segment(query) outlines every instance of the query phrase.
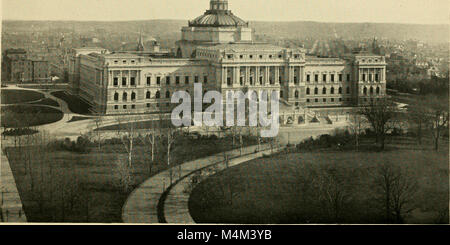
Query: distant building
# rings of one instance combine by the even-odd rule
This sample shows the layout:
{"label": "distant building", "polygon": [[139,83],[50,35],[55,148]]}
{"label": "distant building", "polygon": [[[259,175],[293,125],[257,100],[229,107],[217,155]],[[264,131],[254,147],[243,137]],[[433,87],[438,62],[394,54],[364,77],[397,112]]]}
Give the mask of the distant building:
{"label": "distant building", "polygon": [[372,54],[363,50],[356,50],[339,58],[326,58],[314,56],[307,56],[302,48],[285,48],[265,43],[253,42],[252,31],[248,23],[237,17],[228,9],[228,0],[210,0],[210,8],[201,16],[189,22],[187,27],[182,28],[181,40],[177,42],[176,58],[161,56],[161,52],[146,51],[142,38],[128,51],[115,52],[111,53],[103,49],[74,49],[70,64],[70,72],[72,92],[93,106],[93,110],[101,114],[145,113],[167,111],[173,106],[170,102],[172,93],[183,90],[193,95],[194,84],[201,83],[205,92],[215,90],[224,94],[228,91],[254,90],[258,93],[263,91],[280,93],[281,101],[294,111],[298,108],[338,107],[358,105],[382,98],[386,95],[386,64],[384,56]]}
{"label": "distant building", "polygon": [[49,62],[43,57],[30,57],[24,49],[9,49],[4,52],[3,56],[2,65],[2,80],[5,81],[26,83],[27,82],[36,82],[36,83],[49,81],[50,77],[50,69]]}

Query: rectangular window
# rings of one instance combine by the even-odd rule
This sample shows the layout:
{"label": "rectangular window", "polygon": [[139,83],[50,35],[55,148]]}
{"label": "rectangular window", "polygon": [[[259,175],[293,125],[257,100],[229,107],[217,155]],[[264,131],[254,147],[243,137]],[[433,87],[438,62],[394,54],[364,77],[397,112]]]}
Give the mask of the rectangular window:
{"label": "rectangular window", "polygon": [[298,84],[298,77],[294,76],[294,84]]}
{"label": "rectangular window", "polygon": [[127,84],[127,79],[128,78],[124,77],[122,79],[122,86],[126,86]]}
{"label": "rectangular window", "polygon": [[350,74],[347,74],[347,82],[350,82],[351,79]]}
{"label": "rectangular window", "polygon": [[147,86],[150,86],[151,84],[151,77],[147,77]]}
{"label": "rectangular window", "polygon": [[178,76],[176,76],[176,84],[180,84],[180,77]]}
{"label": "rectangular window", "polygon": [[135,86],[136,84],[136,78],[135,77],[131,77],[130,80],[130,82],[131,86]]}
{"label": "rectangular window", "polygon": [[323,102],[326,103],[327,101],[326,97],[325,99],[324,97]]}
{"label": "rectangular window", "polygon": [[114,108],[116,110],[118,110],[118,105],[115,105]]}
{"label": "rectangular window", "polygon": [[343,75],[341,74],[339,74],[339,82],[342,82],[343,78]]}
{"label": "rectangular window", "polygon": [[148,102],[146,105],[147,108],[150,108],[151,106],[150,102],[149,104]]}
{"label": "rectangular window", "polygon": [[230,87],[231,83],[231,78],[229,77],[227,77],[227,85],[229,85]]}
{"label": "rectangular window", "polygon": [[362,81],[366,81],[366,74],[363,74],[362,77]]}
{"label": "rectangular window", "polygon": [[253,85],[253,77],[250,77],[250,85]]}
{"label": "rectangular window", "polygon": [[166,78],[166,84],[169,85],[170,85],[171,79],[168,75]]}
{"label": "rectangular window", "polygon": [[333,74],[331,74],[331,82],[334,82],[335,80],[335,75]]}
{"label": "rectangular window", "polygon": [[315,78],[315,82],[318,82],[318,77],[319,77],[316,73]]}
{"label": "rectangular window", "polygon": [[197,76],[194,77],[194,82],[197,83],[199,82],[199,77]]}
{"label": "rectangular window", "polygon": [[310,82],[310,77],[309,73],[306,77],[306,81],[309,82]]}
{"label": "rectangular window", "polygon": [[123,105],[123,109],[127,109],[127,105]]}
{"label": "rectangular window", "polygon": [[204,82],[205,84],[208,83],[208,77],[206,76],[204,76]]}
{"label": "rectangular window", "polygon": [[378,82],[379,80],[379,74],[375,74],[375,81]]}
{"label": "rectangular window", "polygon": [[373,77],[372,74],[369,74],[369,81],[373,81]]}
{"label": "rectangular window", "polygon": [[118,77],[114,77],[114,86],[118,86]]}
{"label": "rectangular window", "polygon": [[161,83],[161,77],[158,76],[157,79],[157,85],[160,85]]}
{"label": "rectangular window", "polygon": [[325,74],[323,74],[323,82],[326,82],[327,80],[327,75]]}
{"label": "rectangular window", "polygon": [[136,109],[136,105],[132,105],[132,109]]}
{"label": "rectangular window", "polygon": [[185,84],[189,84],[190,83],[189,79],[190,80],[189,76],[185,76]]}

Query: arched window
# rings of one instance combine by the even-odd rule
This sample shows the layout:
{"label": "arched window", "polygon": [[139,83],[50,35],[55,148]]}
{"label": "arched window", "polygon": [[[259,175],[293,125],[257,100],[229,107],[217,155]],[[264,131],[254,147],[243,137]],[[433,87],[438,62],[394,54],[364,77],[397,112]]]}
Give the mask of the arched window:
{"label": "arched window", "polygon": [[116,92],[114,95],[114,100],[117,101],[119,100],[119,94]]}
{"label": "arched window", "polygon": [[335,93],[335,89],[336,88],[332,87],[330,93],[333,94]]}
{"label": "arched window", "polygon": [[377,87],[376,89],[376,93],[379,94],[380,94],[380,87]]}
{"label": "arched window", "polygon": [[327,93],[327,90],[324,86],[322,93],[325,94]]}
{"label": "arched window", "polygon": [[310,93],[310,88],[307,88],[306,90],[306,94],[309,95]]}
{"label": "arched window", "polygon": [[339,87],[339,89],[338,93],[341,94],[342,94],[342,87]]}
{"label": "arched window", "polygon": [[157,91],[155,95],[156,99],[159,99],[160,97],[160,91]]}
{"label": "arched window", "polygon": [[127,92],[123,93],[123,101],[127,101],[127,93],[125,93]]}
{"label": "arched window", "polygon": [[350,87],[347,87],[346,89],[346,93],[349,94],[350,94]]}
{"label": "arched window", "polygon": [[373,87],[370,87],[370,94],[373,94],[374,92],[374,91]]}
{"label": "arched window", "polygon": [[318,94],[318,88],[316,87],[314,91],[314,94]]}
{"label": "arched window", "polygon": [[166,93],[166,98],[170,98],[170,92],[168,90]]}
{"label": "arched window", "polygon": [[151,94],[150,91],[147,91],[146,95],[146,99],[150,99],[151,98]]}
{"label": "arched window", "polygon": [[364,95],[367,95],[367,89],[368,88],[364,87],[363,92]]}
{"label": "arched window", "polygon": [[134,92],[132,92],[131,97],[132,102],[134,100],[136,100],[136,93]]}
{"label": "arched window", "polygon": [[299,92],[297,91],[295,91],[295,98],[299,98]]}

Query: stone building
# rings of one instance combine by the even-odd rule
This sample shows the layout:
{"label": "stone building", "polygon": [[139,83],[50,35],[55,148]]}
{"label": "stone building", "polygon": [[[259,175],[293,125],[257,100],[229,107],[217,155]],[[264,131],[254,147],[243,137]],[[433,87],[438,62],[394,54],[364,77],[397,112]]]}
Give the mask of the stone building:
{"label": "stone building", "polygon": [[279,91],[282,103],[293,110],[309,108],[355,106],[385,96],[386,86],[386,65],[384,56],[358,51],[347,55],[343,58],[324,58],[307,56],[302,48],[291,49],[253,41],[251,28],[248,23],[237,17],[229,10],[227,0],[210,0],[210,8],[201,16],[189,22],[187,27],[181,29],[181,40],[176,43],[177,48],[173,58],[160,56],[157,52],[144,52],[139,43],[137,51],[110,52],[97,48],[86,48],[74,49],[70,63],[70,77],[72,92],[91,104],[96,112],[106,114],[137,113],[146,113],[170,110],[170,97],[175,91],[183,90],[193,94],[194,83],[202,83],[204,91],[215,90],[224,93],[229,90]]}
{"label": "stone building", "polygon": [[2,81],[8,81],[18,83],[36,82],[37,83],[44,82],[48,82],[50,78],[50,68],[48,60],[41,57],[30,57],[26,50],[22,49],[6,49],[3,55],[2,66]]}

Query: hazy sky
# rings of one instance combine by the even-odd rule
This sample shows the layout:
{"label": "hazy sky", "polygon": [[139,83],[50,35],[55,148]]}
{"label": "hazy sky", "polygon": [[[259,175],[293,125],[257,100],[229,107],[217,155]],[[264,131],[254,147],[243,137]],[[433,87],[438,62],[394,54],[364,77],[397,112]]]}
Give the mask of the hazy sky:
{"label": "hazy sky", "polygon": [[[448,24],[450,17],[449,11],[450,5],[450,0],[229,0],[230,9],[237,15],[245,20],[292,21],[351,22],[383,22],[437,24]],[[209,0],[2,0],[2,13],[3,19],[28,20],[136,20],[161,19],[192,19],[202,14],[209,6]]]}

